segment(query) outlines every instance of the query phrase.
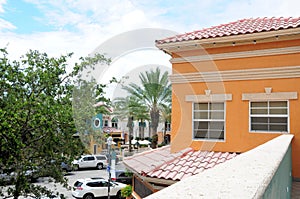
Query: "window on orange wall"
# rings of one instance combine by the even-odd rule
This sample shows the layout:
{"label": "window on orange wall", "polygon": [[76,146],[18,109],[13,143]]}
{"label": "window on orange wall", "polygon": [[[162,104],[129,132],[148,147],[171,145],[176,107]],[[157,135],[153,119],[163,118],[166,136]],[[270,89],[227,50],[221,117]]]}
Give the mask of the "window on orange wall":
{"label": "window on orange wall", "polygon": [[195,139],[206,140],[221,140],[221,141],[225,139],[224,129],[225,123],[225,103],[223,102],[209,102],[205,103],[193,103],[193,138]]}
{"label": "window on orange wall", "polygon": [[289,120],[288,101],[263,101],[257,102],[250,102],[250,112],[249,110],[250,116],[250,131],[255,132],[288,132],[289,127],[288,120]]}

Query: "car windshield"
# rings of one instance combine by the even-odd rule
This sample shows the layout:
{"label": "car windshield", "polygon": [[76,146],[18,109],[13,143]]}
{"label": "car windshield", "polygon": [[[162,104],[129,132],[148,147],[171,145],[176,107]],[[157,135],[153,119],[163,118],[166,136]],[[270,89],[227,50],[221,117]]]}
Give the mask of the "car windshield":
{"label": "car windshield", "polygon": [[74,187],[80,187],[83,183],[79,181],[77,181],[74,183]]}

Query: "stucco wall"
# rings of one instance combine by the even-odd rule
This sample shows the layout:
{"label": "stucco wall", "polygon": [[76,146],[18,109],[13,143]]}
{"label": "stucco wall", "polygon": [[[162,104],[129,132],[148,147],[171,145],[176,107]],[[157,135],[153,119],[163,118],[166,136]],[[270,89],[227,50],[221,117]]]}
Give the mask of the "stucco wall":
{"label": "stucco wall", "polygon": [[[258,133],[249,132],[249,101],[242,99],[242,94],[247,93],[265,93],[264,89],[268,87],[272,88],[272,92],[296,92],[299,97],[300,90],[300,77],[292,77],[293,73],[290,78],[281,78],[271,77],[254,80],[245,80],[223,81],[220,77],[220,81],[206,82],[198,82],[172,83],[173,94],[172,99],[172,152],[175,152],[187,147],[191,147],[198,150],[200,149],[207,150],[237,152],[245,152],[259,145],[282,134],[279,133],[262,132]],[[221,142],[217,142],[209,141],[205,142],[192,139],[192,102],[186,102],[186,95],[204,95],[206,90],[211,90],[211,94],[232,94],[232,100],[226,101],[225,132],[225,140]],[[253,56],[241,58],[222,59],[211,61],[203,61],[180,63],[173,63],[173,74],[184,74],[194,72],[221,71],[234,70],[244,70],[262,68],[287,67],[292,66],[300,66],[300,52],[296,52],[280,55]],[[300,39],[293,38],[293,40],[276,41],[258,44],[252,44],[237,46],[229,46],[220,48],[201,49],[182,52],[178,52],[172,57],[186,57],[204,54],[226,53],[278,48],[284,48],[300,46]],[[292,146],[293,170],[293,176],[300,178],[300,158],[296,154],[300,154],[300,123],[298,120],[300,113],[300,99],[299,98],[289,100],[290,129],[289,133],[295,135]]]}
{"label": "stucco wall", "polygon": [[265,192],[262,198],[265,199],[280,199],[284,198],[285,199],[289,199],[291,198],[292,184],[292,180],[291,171],[292,167],[291,165],[292,161],[291,154],[291,145],[290,145],[287,152],[286,153],[277,170]]}

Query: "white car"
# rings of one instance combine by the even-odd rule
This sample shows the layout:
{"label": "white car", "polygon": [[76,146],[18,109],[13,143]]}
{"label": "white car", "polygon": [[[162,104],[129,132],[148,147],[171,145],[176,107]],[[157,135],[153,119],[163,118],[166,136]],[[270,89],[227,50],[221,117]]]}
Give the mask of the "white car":
{"label": "white car", "polygon": [[[93,199],[99,197],[103,197],[108,196],[108,181],[102,178],[88,178],[86,179],[80,179],[75,182],[72,189],[72,195],[74,198],[81,199]],[[115,182],[110,182],[110,196],[113,196],[120,199],[121,198],[121,189],[125,187],[127,185],[126,184]]]}
{"label": "white car", "polygon": [[93,168],[102,169],[108,165],[107,157],[104,155],[84,155],[86,156],[82,156],[80,159],[72,161],[73,167],[76,171],[77,170],[84,168]]}

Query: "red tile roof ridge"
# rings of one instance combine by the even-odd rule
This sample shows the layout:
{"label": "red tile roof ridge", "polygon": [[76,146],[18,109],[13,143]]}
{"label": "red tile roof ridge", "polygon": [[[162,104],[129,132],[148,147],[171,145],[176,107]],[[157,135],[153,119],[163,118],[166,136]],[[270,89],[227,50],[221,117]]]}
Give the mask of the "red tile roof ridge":
{"label": "red tile roof ridge", "polygon": [[138,156],[143,156],[150,153],[154,153],[152,152],[163,150],[170,149],[170,145],[166,145],[168,146],[165,146],[154,149],[147,150],[137,154],[135,154],[132,156],[125,157],[124,159],[128,160],[134,158]]}
{"label": "red tile roof ridge", "polygon": [[296,28],[300,26],[300,17],[292,18],[294,17],[259,17],[255,18],[246,18],[235,21],[214,26],[207,28],[203,28],[203,29],[176,35],[171,37],[154,41],[158,44],[171,43],[185,41],[194,40],[198,40],[210,38],[228,36],[242,34],[246,34],[258,32],[270,31],[275,30],[292,28]]}

